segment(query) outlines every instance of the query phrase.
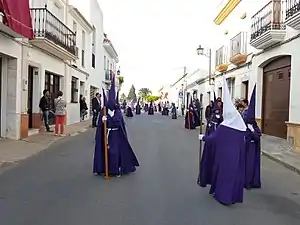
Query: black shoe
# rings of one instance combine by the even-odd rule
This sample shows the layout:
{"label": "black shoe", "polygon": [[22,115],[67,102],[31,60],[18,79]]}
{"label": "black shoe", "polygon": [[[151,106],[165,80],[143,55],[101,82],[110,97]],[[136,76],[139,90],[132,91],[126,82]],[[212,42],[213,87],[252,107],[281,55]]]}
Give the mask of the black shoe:
{"label": "black shoe", "polygon": [[47,130],[47,132],[53,132],[53,130],[49,130],[51,129]]}

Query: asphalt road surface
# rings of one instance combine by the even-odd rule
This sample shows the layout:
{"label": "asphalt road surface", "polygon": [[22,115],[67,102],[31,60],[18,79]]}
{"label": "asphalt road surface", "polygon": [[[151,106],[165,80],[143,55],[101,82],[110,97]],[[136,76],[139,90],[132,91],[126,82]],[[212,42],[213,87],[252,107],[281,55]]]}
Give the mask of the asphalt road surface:
{"label": "asphalt road surface", "polygon": [[94,130],[72,137],[68,137],[53,145],[47,150],[25,161],[0,175],[0,225],[7,225],[254,225],[300,225],[300,177],[287,169],[267,159],[263,159],[262,177],[264,186],[261,190],[245,191],[244,203],[227,207],[219,204],[208,193],[208,189],[199,188],[196,183],[198,172],[198,155],[199,143],[197,139],[198,131],[188,131],[183,128],[183,119],[173,120],[169,117],[141,115],[126,120],[130,140],[141,165],[136,173],[107,181],[101,177],[92,175],[92,166],[94,139]]}

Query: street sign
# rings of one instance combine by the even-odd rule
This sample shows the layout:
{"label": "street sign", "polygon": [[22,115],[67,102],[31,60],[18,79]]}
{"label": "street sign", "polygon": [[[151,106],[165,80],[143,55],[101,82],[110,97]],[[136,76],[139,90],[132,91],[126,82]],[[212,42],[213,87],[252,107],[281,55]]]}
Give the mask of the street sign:
{"label": "street sign", "polygon": [[183,98],[183,92],[181,90],[178,94],[180,95],[178,96],[179,98]]}

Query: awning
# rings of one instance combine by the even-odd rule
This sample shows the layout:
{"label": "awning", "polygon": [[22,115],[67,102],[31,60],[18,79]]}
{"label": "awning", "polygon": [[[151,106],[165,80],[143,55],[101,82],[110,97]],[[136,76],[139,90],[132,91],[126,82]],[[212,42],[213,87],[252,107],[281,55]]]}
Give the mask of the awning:
{"label": "awning", "polygon": [[33,39],[34,35],[33,34],[32,21],[29,6],[29,0],[0,0],[0,8],[2,4],[2,6],[5,16],[6,19],[9,27],[16,32],[30,39]]}

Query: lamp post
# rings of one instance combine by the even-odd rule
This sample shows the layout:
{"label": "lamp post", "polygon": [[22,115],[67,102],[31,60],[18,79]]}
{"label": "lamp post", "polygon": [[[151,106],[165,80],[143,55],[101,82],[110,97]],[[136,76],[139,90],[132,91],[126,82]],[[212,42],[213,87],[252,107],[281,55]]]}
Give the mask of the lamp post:
{"label": "lamp post", "polygon": [[[203,56],[207,57],[209,60],[209,85],[212,85],[211,70],[211,63],[212,59],[211,48],[208,49],[208,53],[204,53],[204,49],[200,44],[199,47],[197,49],[197,54]],[[203,93],[201,93],[200,96],[200,129],[199,133],[202,134],[203,132]],[[202,149],[202,140],[200,140],[199,155],[199,175],[200,173],[201,167]]]}

